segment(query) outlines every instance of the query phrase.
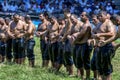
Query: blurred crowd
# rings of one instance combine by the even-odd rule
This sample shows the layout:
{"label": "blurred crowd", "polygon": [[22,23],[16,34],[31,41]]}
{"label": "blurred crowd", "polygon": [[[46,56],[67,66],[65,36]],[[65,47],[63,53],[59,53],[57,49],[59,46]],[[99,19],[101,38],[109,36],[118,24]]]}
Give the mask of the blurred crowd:
{"label": "blurred crowd", "polygon": [[42,12],[47,11],[50,13],[61,13],[63,10],[64,9],[68,8],[68,10],[69,8],[71,13],[79,14],[83,11],[84,11],[90,14],[92,13],[96,14],[100,13],[98,12],[102,10],[106,11],[111,14],[118,13],[119,13],[120,10],[116,8],[115,2],[114,0],[110,1],[112,0],[18,0],[20,1],[16,0],[8,1],[10,0],[3,0],[5,1],[1,2],[0,7],[0,11],[17,12],[23,12],[34,13],[38,13]]}

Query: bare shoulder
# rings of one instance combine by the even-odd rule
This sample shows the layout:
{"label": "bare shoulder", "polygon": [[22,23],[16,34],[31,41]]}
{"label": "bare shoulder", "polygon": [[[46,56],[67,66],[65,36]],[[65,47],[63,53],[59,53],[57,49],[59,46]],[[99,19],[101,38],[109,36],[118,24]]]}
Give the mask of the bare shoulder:
{"label": "bare shoulder", "polygon": [[91,25],[92,24],[88,23],[84,26],[86,27],[86,31],[91,31],[92,29]]}
{"label": "bare shoulder", "polygon": [[47,20],[46,25],[50,25],[52,24],[48,21]]}
{"label": "bare shoulder", "polygon": [[115,30],[116,29],[114,24],[113,24],[111,20],[108,20],[106,23],[106,27],[109,29],[114,29]]}
{"label": "bare shoulder", "polygon": [[84,27],[89,28],[91,28],[91,24],[90,23],[86,23],[84,26]]}
{"label": "bare shoulder", "polygon": [[107,20],[106,23],[107,26],[114,26],[114,25],[111,20]]}
{"label": "bare shoulder", "polygon": [[20,20],[19,21],[20,23],[24,25],[26,25],[26,23],[24,21]]}
{"label": "bare shoulder", "polygon": [[79,25],[82,26],[83,24],[83,22],[81,21],[79,21]]}
{"label": "bare shoulder", "polygon": [[32,23],[32,27],[35,28],[35,24]]}

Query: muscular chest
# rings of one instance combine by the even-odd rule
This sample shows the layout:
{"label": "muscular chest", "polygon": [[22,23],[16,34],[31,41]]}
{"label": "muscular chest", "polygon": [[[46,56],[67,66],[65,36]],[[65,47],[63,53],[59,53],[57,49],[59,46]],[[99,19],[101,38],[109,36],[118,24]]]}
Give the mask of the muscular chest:
{"label": "muscular chest", "polygon": [[40,31],[45,31],[46,29],[46,24],[41,24],[38,29]]}
{"label": "muscular chest", "polygon": [[107,29],[107,25],[106,24],[102,24],[99,28],[100,29],[97,29],[98,34],[99,33],[103,33],[109,31]]}
{"label": "muscular chest", "polygon": [[71,30],[71,32],[72,34],[80,31],[80,27],[78,26],[73,26]]}
{"label": "muscular chest", "polygon": [[56,25],[50,25],[49,29],[50,33],[53,33],[58,31],[58,26]]}
{"label": "muscular chest", "polygon": [[14,22],[10,25],[10,29],[13,31],[16,30],[21,31],[19,30],[23,30],[23,25],[18,22],[19,23],[14,23]]}

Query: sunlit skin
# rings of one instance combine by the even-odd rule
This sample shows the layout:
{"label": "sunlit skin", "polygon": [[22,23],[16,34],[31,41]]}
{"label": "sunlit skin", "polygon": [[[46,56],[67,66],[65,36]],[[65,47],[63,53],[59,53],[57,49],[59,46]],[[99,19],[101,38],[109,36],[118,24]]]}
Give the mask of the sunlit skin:
{"label": "sunlit skin", "polygon": [[[45,18],[44,14],[40,14],[39,16],[39,20],[40,19],[42,23],[38,25],[38,28],[36,32],[36,36],[39,37],[40,37],[40,39],[45,41],[46,45],[48,41],[47,40],[48,38],[46,34],[47,34],[48,30],[48,26],[50,25],[49,21]],[[50,60],[43,60],[42,63],[42,67],[48,67],[49,61]]]}
{"label": "sunlit skin", "polygon": [[[99,19],[102,24],[101,24],[99,29],[98,29],[97,34],[96,34],[93,36],[95,40],[96,38],[98,42],[97,45],[97,46],[101,47],[107,44],[108,43],[112,42],[112,40],[115,36],[115,27],[112,22],[107,18],[109,17],[105,15],[108,15],[106,14],[103,12],[104,13],[100,13],[99,18]],[[102,79],[109,80],[111,80],[111,74],[110,74],[106,76],[100,75]]]}

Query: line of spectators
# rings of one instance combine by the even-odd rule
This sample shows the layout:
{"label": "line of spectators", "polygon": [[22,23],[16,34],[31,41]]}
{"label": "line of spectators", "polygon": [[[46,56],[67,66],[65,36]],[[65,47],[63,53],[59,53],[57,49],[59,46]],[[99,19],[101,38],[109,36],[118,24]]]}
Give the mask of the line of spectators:
{"label": "line of spectators", "polygon": [[32,13],[39,13],[44,11],[48,11],[50,13],[60,13],[63,9],[68,8],[69,8],[71,13],[79,14],[83,11],[84,11],[90,14],[92,13],[97,14],[100,12],[98,11],[105,10],[109,13],[111,14],[116,13],[118,13],[120,10],[116,9],[115,1],[114,0],[110,1],[104,0],[106,1],[102,0],[23,0],[19,1],[15,0],[16,1],[11,1],[3,0],[5,1],[1,3],[0,6],[0,11],[4,11],[15,12],[15,11],[17,12],[18,11]]}

